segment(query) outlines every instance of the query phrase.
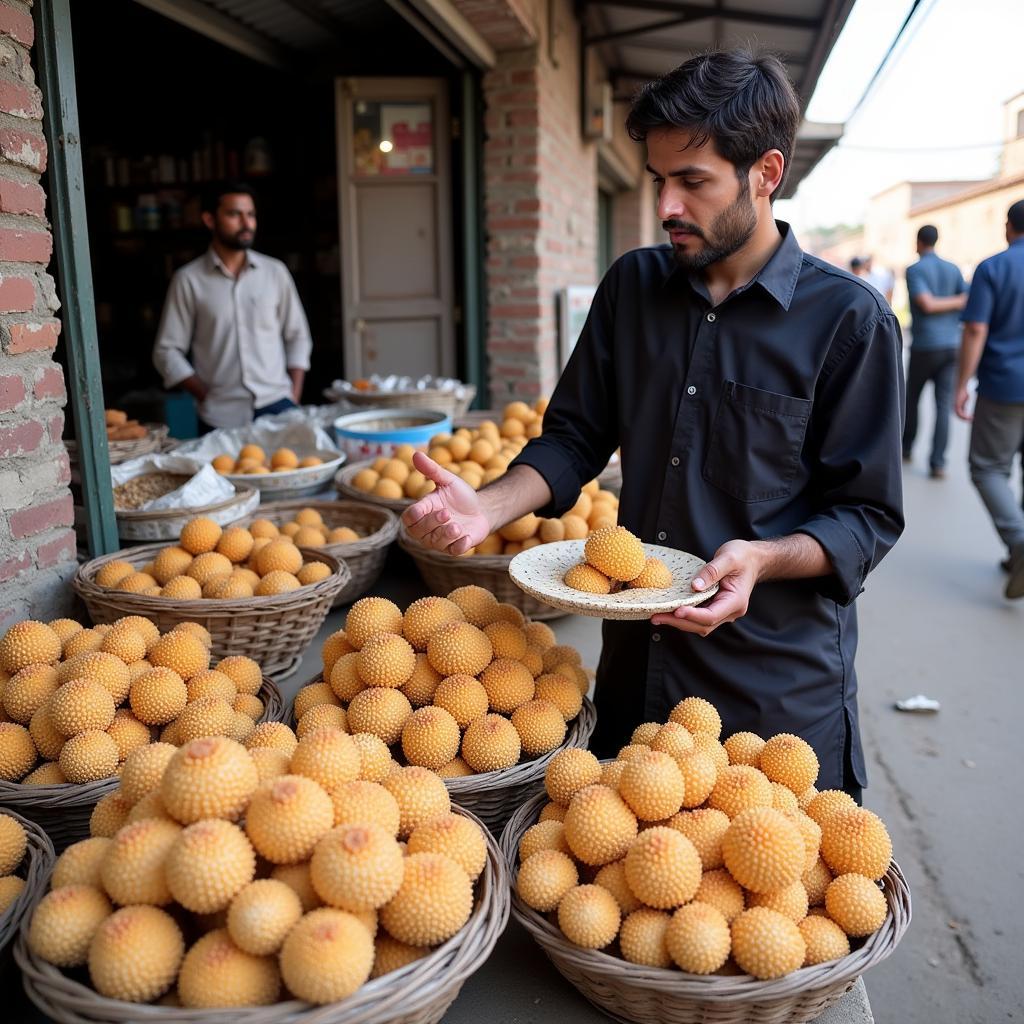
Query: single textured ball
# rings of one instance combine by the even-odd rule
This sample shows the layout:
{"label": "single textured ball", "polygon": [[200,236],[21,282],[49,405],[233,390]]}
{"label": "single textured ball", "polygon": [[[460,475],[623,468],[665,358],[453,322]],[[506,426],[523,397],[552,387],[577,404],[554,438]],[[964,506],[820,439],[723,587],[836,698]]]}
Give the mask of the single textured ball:
{"label": "single textured ball", "polygon": [[754,892],[769,892],[782,888],[799,879],[804,869],[804,842],[798,827],[783,814],[769,807],[760,807],[744,811],[733,820],[722,841],[723,859],[728,870],[741,885]]}
{"label": "single textured ball", "polygon": [[841,790],[816,791],[804,809],[806,814],[820,826],[824,825],[826,819],[835,811],[853,808],[858,806],[853,797]]}
{"label": "single textured ball", "polygon": [[475,774],[468,764],[462,758],[457,756],[437,770],[437,774],[444,779],[451,778],[466,777]]}
{"label": "single textured ball", "polygon": [[475,881],[483,871],[487,857],[487,844],[482,831],[472,820],[462,814],[450,813],[419,826],[412,831],[407,842],[408,854],[427,852],[444,854],[456,862],[466,873],[471,881]]}
{"label": "single textured ball", "polygon": [[177,718],[185,708],[188,697],[186,685],[179,674],[168,668],[154,668],[145,672],[132,681],[129,693],[129,700],[133,712],[140,721],[150,725],[164,725]]}
{"label": "single textured ball", "polygon": [[403,753],[410,765],[419,765],[436,771],[458,754],[462,738],[458,723],[449,712],[439,707],[430,706],[418,709],[409,716],[402,729],[401,740]]}
{"label": "single textured ball", "polygon": [[611,579],[627,582],[637,578],[644,570],[647,559],[642,544],[637,537],[623,527],[612,527],[594,532],[588,538],[584,547],[585,561]]}
{"label": "single textured ball", "polygon": [[237,695],[237,690],[233,680],[225,674],[213,669],[208,669],[198,673],[189,680],[187,686],[187,702],[191,703],[204,697],[216,697],[229,704],[233,703]]}
{"label": "single textured ball", "polygon": [[332,793],[338,786],[358,778],[361,765],[359,749],[348,734],[330,728],[313,731],[300,740],[291,758],[290,769],[291,773],[309,778],[316,782],[328,793]]}
{"label": "single textured ball", "polygon": [[563,583],[572,589],[582,592],[600,595],[606,595],[611,592],[612,580],[593,566],[583,561],[570,567],[563,576]]}
{"label": "single textured ball", "polygon": [[811,966],[839,959],[850,954],[851,948],[847,935],[834,921],[822,916],[812,916],[805,918],[798,923],[798,928],[806,946],[806,952],[803,966]]}
{"label": "single textured ball", "polygon": [[290,758],[286,752],[270,747],[258,747],[248,752],[256,766],[260,784],[290,773]]}
{"label": "single textured ball", "polygon": [[416,828],[451,812],[451,801],[443,781],[434,773],[422,767],[412,766],[396,769],[382,783],[396,800],[400,813],[399,838],[406,839]]}
{"label": "single textured ball", "polygon": [[490,772],[513,767],[519,760],[522,748],[519,733],[509,720],[498,714],[488,714],[471,722],[463,736],[461,754],[466,763],[476,772]]}
{"label": "single textured ball", "polygon": [[262,1006],[277,1002],[280,990],[280,975],[276,961],[271,957],[253,955],[242,950],[234,943],[226,929],[220,928],[203,935],[187,952],[182,962],[178,978],[177,991],[182,1007],[193,1008]]}
{"label": "single textured ball", "polygon": [[296,775],[286,775],[264,784],[253,794],[246,811],[245,831],[258,853],[275,864],[295,863],[310,858],[318,841],[333,827],[334,811],[331,799],[321,787],[310,779]]}
{"label": "single textured ball", "polygon": [[680,812],[669,819],[665,825],[678,831],[692,842],[700,857],[703,870],[707,871],[722,867],[722,839],[730,824],[728,816],[722,811],[712,808],[699,808],[694,810]]}
{"label": "single textured ball", "polygon": [[310,862],[311,880],[319,896],[329,905],[351,912],[358,912],[378,909],[393,897],[401,885],[404,867],[403,852],[397,841],[381,827],[372,824],[341,825],[328,832],[317,844]]}
{"label": "single textured ball", "polygon": [[177,748],[165,743],[153,743],[132,752],[126,759],[120,773],[120,792],[130,804],[135,804],[152,792],[159,789],[166,768],[177,752]]}
{"label": "single textured ball", "polygon": [[677,758],[677,764],[684,779],[685,789],[683,808],[696,808],[703,804],[713,790],[718,770],[711,756],[701,751],[694,750]]}
{"label": "single textured ball", "polygon": [[96,729],[91,729],[79,733],[69,739],[62,748],[58,760],[58,765],[69,782],[81,784],[111,777],[116,773],[118,762],[118,748],[116,743],[106,732]]}
{"label": "single textured ball", "polygon": [[362,681],[357,669],[359,658],[359,652],[352,652],[340,656],[333,665],[327,681],[335,695],[343,702],[350,702],[355,696],[366,688],[366,684]]}
{"label": "single textured ball", "polygon": [[691,734],[705,733],[717,740],[721,733],[722,725],[720,716],[714,706],[708,701],[699,697],[688,697],[678,703],[670,713],[669,720],[682,725],[689,730]]}
{"label": "single textured ball", "polygon": [[199,583],[201,587],[205,588],[217,578],[222,577],[227,579],[231,577],[233,567],[231,562],[224,556],[214,551],[201,554],[194,559],[185,574]]}
{"label": "single textured ball", "polygon": [[13,675],[29,665],[38,664],[46,665],[55,663],[62,655],[62,642],[59,636],[53,629],[41,622],[34,620],[24,620],[11,626],[0,640],[0,668]]}
{"label": "single textured ball", "polygon": [[0,813],[0,876],[11,874],[21,862],[27,848],[27,834],[20,822],[9,814]]}
{"label": "single textured ball", "polygon": [[64,664],[83,654],[98,652],[102,641],[102,634],[95,629],[87,628],[78,632],[64,642],[63,650]]}
{"label": "single textured ball", "polygon": [[801,881],[797,880],[786,886],[768,893],[750,893],[747,899],[748,907],[761,906],[778,911],[797,924],[807,916],[808,908],[808,894]]}
{"label": "single textured ball", "polygon": [[158,906],[170,903],[173,898],[167,884],[165,866],[168,855],[182,830],[177,824],[165,820],[149,818],[124,826],[113,838],[107,858],[101,867],[103,887],[114,902],[124,905],[133,904],[150,904]]}
{"label": "single textured ball", "polygon": [[566,840],[577,859],[589,865],[600,866],[624,857],[637,835],[637,819],[629,807],[615,791],[601,785],[589,785],[578,791],[569,804],[564,823]]}
{"label": "single textured ball", "polygon": [[290,931],[281,949],[280,964],[282,978],[289,991],[299,998],[315,1004],[333,1003],[352,994],[369,978],[374,958],[374,942],[369,932],[359,919],[348,913],[330,908],[322,908],[306,914]]}
{"label": "single textured ball", "polygon": [[181,744],[205,737],[227,736],[233,724],[234,712],[230,703],[219,698],[205,697],[188,704],[177,719],[178,735]]}
{"label": "single textured ball", "polygon": [[630,888],[643,903],[658,909],[672,909],[690,900],[698,888],[701,878],[701,862],[696,850],[686,837],[670,828],[660,826],[647,829],[638,835],[630,846],[625,858],[625,876]]}
{"label": "single textured ball", "polygon": [[375,956],[371,979],[383,976],[418,960],[429,954],[429,947],[416,947],[399,941],[383,932],[375,937]]}
{"label": "single textured ball", "polygon": [[660,751],[648,750],[626,764],[619,781],[618,791],[637,817],[647,821],[659,821],[670,817],[679,811],[685,795],[685,781],[674,759],[669,755]]}
{"label": "single textured ball", "polygon": [[547,700],[535,699],[522,704],[512,713],[511,720],[520,737],[523,752],[530,757],[537,757],[555,749],[564,741],[566,733],[566,724],[562,714],[556,706]]}
{"label": "single textured ball", "polygon": [[99,927],[113,912],[113,907],[105,894],[98,888],[90,884],[73,883],[55,887],[41,899],[33,912],[27,936],[28,948],[38,957],[59,967],[75,967],[87,963],[90,944]]}
{"label": "single textured ball", "polygon": [[892,843],[884,823],[872,812],[860,807],[838,809],[826,818],[821,828],[821,855],[832,872],[837,875],[852,873],[866,876],[874,880],[880,879],[888,868],[892,854]]}
{"label": "single textured ball", "polygon": [[379,914],[381,923],[388,933],[401,941],[418,946],[439,944],[449,938],[461,929],[469,918],[473,904],[473,888],[470,879],[456,862],[441,853],[414,853],[405,858],[402,882],[394,897],[382,907]]}
{"label": "single textured ball", "polygon": [[618,903],[608,891],[600,886],[590,884],[575,887],[565,894],[558,906],[558,923],[563,933],[573,943],[583,948],[601,949],[610,944],[618,934],[621,920]]}
{"label": "single textured ball", "polygon": [[416,659],[414,649],[403,637],[388,633],[380,633],[367,638],[356,658],[356,668],[361,680],[368,686],[400,688],[411,678],[416,666]]}
{"label": "single textured ball", "polygon": [[56,762],[44,762],[32,771],[21,780],[23,785],[55,785],[67,782],[67,778]]}
{"label": "single textured ball", "polygon": [[[438,629],[430,638],[427,649],[428,659],[433,668],[443,676],[462,674],[477,676],[490,664],[493,654],[491,643],[483,631],[467,622],[451,622]],[[532,676],[530,680],[532,696]]]}
{"label": "single textured ball", "polygon": [[120,709],[115,714],[115,718],[107,730],[107,734],[113,739],[117,748],[119,762],[123,763],[129,754],[151,742],[151,732],[148,726],[141,722],[129,711],[123,715]]}
{"label": "single textured ball", "polygon": [[144,658],[147,650],[146,640],[134,625],[128,623],[114,624],[111,629],[103,638],[100,648],[102,652],[109,653],[117,657],[127,665]]}
{"label": "single textured ball", "polygon": [[257,695],[262,685],[262,672],[257,662],[245,656],[233,655],[220,660],[216,666],[216,670],[232,679],[235,684],[239,694]]}
{"label": "single textured ball", "polygon": [[[300,741],[310,733],[322,728],[336,729],[348,733],[348,716],[344,708],[339,705],[329,704],[320,704],[309,709],[299,720],[295,728],[296,736]],[[252,700],[256,699],[241,694],[238,700]],[[262,703],[261,701],[260,713],[262,715]]]}
{"label": "single textured ball", "polygon": [[801,967],[805,959],[806,947],[797,925],[782,914],[764,907],[756,907],[745,911],[736,918],[731,924],[732,946],[732,955],[742,970],[758,979],[765,980],[783,976]]}
{"label": "single textured ball", "polygon": [[753,732],[741,731],[730,736],[723,743],[729,758],[729,763],[733,765],[747,765],[758,769],[760,756],[766,742]]}
{"label": "single textured ball", "polygon": [[199,600],[202,596],[202,586],[190,576],[180,575],[171,578],[164,584],[160,592],[161,597],[177,600]]}
{"label": "single textured ball", "polygon": [[173,822],[174,820],[164,808],[158,789],[148,794],[136,803],[131,809],[127,817],[126,824],[130,824],[148,818],[156,818]]}
{"label": "single textured ball", "polygon": [[111,843],[110,838],[92,837],[77,842],[67,847],[56,860],[50,880],[51,888],[55,890],[65,886],[78,884],[102,888],[100,869],[108,854]]}
{"label": "single textured ball", "polygon": [[623,918],[643,906],[640,901],[629,887],[625,872],[625,864],[624,859],[603,866],[594,877],[594,883],[608,890],[616,900]]}
{"label": "single textured ball", "polygon": [[460,608],[467,622],[481,629],[496,619],[497,600],[491,592],[474,584],[457,588],[446,596]]}
{"label": "single textured ball", "polygon": [[446,598],[435,596],[428,596],[415,601],[407,608],[403,618],[402,634],[417,652],[425,652],[430,638],[437,630],[448,623],[465,621],[465,617],[460,607],[454,602]]}
{"label": "single textured ball", "polygon": [[388,748],[382,739],[375,735],[366,732],[361,733],[353,729],[352,738],[359,750],[361,760],[360,779],[379,783],[388,777],[395,765]]}
{"label": "single textured ball", "polygon": [[260,747],[273,747],[284,751],[291,757],[294,753],[298,744],[298,740],[294,733],[288,726],[281,722],[268,721],[259,724],[244,746],[248,749],[254,749]]}
{"label": "single textured ball", "polygon": [[397,605],[387,599],[378,597],[365,597],[353,604],[346,617],[345,630],[346,638],[355,651],[359,651],[370,637],[379,633],[388,633],[402,636],[404,617]]}
{"label": "single textured ball", "polygon": [[385,744],[390,745],[398,741],[405,724],[412,712],[412,706],[406,697],[398,690],[380,687],[373,687],[360,692],[353,697],[348,708],[348,716],[349,726],[353,733],[368,733],[377,737]]}
{"label": "single textured ball", "polygon": [[511,714],[522,705],[534,698],[535,686],[532,674],[520,662],[509,659],[499,659],[490,663],[480,674],[480,681],[487,693],[490,710],[505,714]]}
{"label": "single textured ball", "polygon": [[232,900],[227,917],[227,930],[235,944],[242,950],[255,956],[267,956],[278,952],[288,933],[301,917],[303,912],[302,905],[295,891],[283,882],[275,879],[265,878],[248,883]]}
{"label": "single textured ball", "polygon": [[814,863],[801,877],[801,881],[807,893],[809,906],[813,907],[823,905],[828,886],[834,877],[823,859],[819,855]]}
{"label": "single textured ball", "polygon": [[281,570],[273,570],[265,575],[254,589],[254,596],[261,597],[269,597],[284,594],[299,589],[302,585],[295,575]]}
{"label": "single textured ball", "polygon": [[627,584],[628,589],[648,589],[663,590],[668,589],[672,586],[673,578],[671,572],[664,562],[655,557],[647,557],[644,568],[641,573]]}
{"label": "single textured ball", "polygon": [[585,787],[596,784],[601,780],[602,768],[595,755],[587,750],[576,748],[568,748],[557,753],[550,761],[545,771],[545,788],[553,803],[568,807],[574,795]]}
{"label": "single textured ball", "polygon": [[772,785],[765,775],[756,768],[746,765],[729,765],[718,773],[714,787],[708,799],[709,806],[722,811],[732,819],[743,811],[755,807],[771,807],[773,803]]}
{"label": "single textured ball", "polygon": [[149,653],[148,659],[153,666],[169,668],[176,672],[185,681],[209,667],[210,656],[209,651],[198,637],[188,632],[177,629],[164,635],[153,647]]}
{"label": "single textured ball", "polygon": [[97,571],[95,577],[95,581],[100,587],[113,588],[125,578],[135,572],[135,567],[130,563],[122,559],[116,559],[101,566]]}
{"label": "single textured ball", "polygon": [[184,943],[181,931],[169,914],[152,906],[126,906],[105,919],[97,930],[89,947],[88,966],[93,987],[103,996],[128,1002],[144,1003],[154,1000],[173,984],[184,954]]}
{"label": "single textured ball", "polygon": [[225,737],[206,737],[191,742],[178,749],[168,763],[160,785],[161,798],[169,813],[182,824],[190,824],[205,818],[222,818],[235,821],[242,813],[259,783],[259,773],[253,760],[241,745]]}
{"label": "single textured ball", "polygon": [[100,798],[97,802],[90,816],[89,831],[91,837],[113,837],[124,826],[132,806],[119,792],[115,791]]}
{"label": "single textured ball", "polygon": [[16,875],[0,876],[0,914],[6,913],[25,890],[25,880]]}
{"label": "single textured ball", "polygon": [[220,819],[196,822],[180,833],[168,854],[164,865],[168,887],[174,899],[187,909],[197,913],[212,913],[225,909],[236,894],[253,879],[255,871],[255,854],[246,836],[238,826]]}
{"label": "single textured ball", "polygon": [[114,719],[115,704],[109,692],[98,683],[88,679],[74,679],[60,686],[49,701],[50,719],[55,728],[67,739],[87,730],[105,730]]}
{"label": "single textured ball", "polygon": [[565,722],[571,721],[579,714],[582,707],[583,695],[575,684],[562,676],[551,673],[542,673],[535,681],[535,699],[548,701],[557,707]]}
{"label": "single textured ball", "polygon": [[417,653],[415,657],[415,666],[410,677],[403,685],[401,689],[414,707],[423,707],[433,703],[433,697],[437,687],[442,679],[441,675],[431,666],[425,653]]}
{"label": "single textured ball", "polygon": [[32,741],[42,757],[52,760],[57,759],[65,741],[64,735],[57,729],[52,720],[49,701],[37,709],[28,725],[28,730]]}
{"label": "single textured ball", "polygon": [[336,631],[326,638],[321,649],[321,655],[323,666],[323,678],[328,680],[332,667],[342,655],[354,652],[354,648],[348,639],[344,629]]}
{"label": "single textured ball", "polygon": [[180,544],[181,548],[193,555],[214,551],[222,535],[222,530],[219,524],[207,517],[197,517],[188,521],[182,529],[180,536]]}
{"label": "single textured ball", "polygon": [[446,710],[455,720],[461,729],[465,729],[473,721],[484,716],[490,710],[487,692],[479,681],[473,677],[464,674],[446,677],[439,682],[434,692],[432,702],[437,707]]}
{"label": "single textured ball", "polygon": [[714,906],[730,924],[746,908],[746,895],[742,888],[725,869],[718,869],[704,873],[693,900]]}
{"label": "single textured ball", "polygon": [[804,740],[792,734],[778,734],[767,741],[761,752],[759,767],[770,780],[784,785],[796,794],[802,793],[816,781],[819,769],[819,763],[812,747]]}
{"label": "single textured ball", "polygon": [[579,883],[577,867],[566,853],[555,850],[542,850],[533,855],[520,867],[516,881],[516,890],[519,896],[528,906],[543,913],[555,910],[565,895]]}
{"label": "single textured ball", "polygon": [[57,670],[49,665],[38,664],[25,667],[13,675],[2,690],[2,709],[10,720],[27,726],[36,712],[47,703],[59,687]]}
{"label": "single textured ball", "polygon": [[512,623],[504,621],[497,621],[484,626],[484,632],[491,643],[494,657],[518,660],[522,659],[527,650],[527,643],[524,631]]}
{"label": "single textured ball", "polygon": [[875,881],[868,877],[855,873],[839,874],[829,885],[825,897],[825,908],[829,917],[850,937],[861,937],[873,934],[884,923],[888,910],[885,897]]}
{"label": "single textured ball", "polygon": [[310,875],[309,861],[288,865],[278,865],[273,867],[270,877],[283,883],[293,890],[299,899],[304,913],[322,906],[323,902],[313,887]]}
{"label": "single textured ball", "polygon": [[711,974],[723,966],[729,956],[731,944],[730,925],[718,909],[706,903],[696,901],[680,908],[674,913],[666,930],[665,941],[671,960],[684,971],[696,974]]}
{"label": "single textured ball", "polygon": [[345,825],[365,824],[378,826],[391,836],[397,836],[400,827],[401,819],[399,806],[393,795],[383,786],[378,783],[358,779],[339,786],[330,793],[334,809],[334,826]]}

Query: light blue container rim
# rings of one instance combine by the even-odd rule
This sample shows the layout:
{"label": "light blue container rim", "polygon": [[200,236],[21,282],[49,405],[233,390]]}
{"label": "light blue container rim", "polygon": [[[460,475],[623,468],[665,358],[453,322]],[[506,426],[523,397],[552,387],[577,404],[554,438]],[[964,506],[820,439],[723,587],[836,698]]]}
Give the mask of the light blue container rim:
{"label": "light blue container rim", "polygon": [[[409,409],[378,408],[344,415],[334,420],[333,427],[337,437],[357,441],[371,438],[376,441],[401,444],[422,442],[424,435],[428,437],[445,432],[450,433],[452,428],[451,418],[448,414],[434,410],[409,408]],[[385,419],[393,424],[409,420],[409,426],[391,426],[385,429],[373,429],[372,424]]]}

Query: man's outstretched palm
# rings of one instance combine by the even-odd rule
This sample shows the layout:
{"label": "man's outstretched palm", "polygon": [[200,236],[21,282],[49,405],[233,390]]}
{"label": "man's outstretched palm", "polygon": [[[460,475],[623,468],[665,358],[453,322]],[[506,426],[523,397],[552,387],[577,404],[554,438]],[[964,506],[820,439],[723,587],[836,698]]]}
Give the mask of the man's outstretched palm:
{"label": "man's outstretched palm", "polygon": [[426,546],[455,555],[462,554],[483,541],[491,531],[490,524],[482,509],[478,495],[469,485],[421,452],[416,452],[413,458],[414,467],[435,484],[435,490],[406,510],[401,516],[411,535],[421,540]]}

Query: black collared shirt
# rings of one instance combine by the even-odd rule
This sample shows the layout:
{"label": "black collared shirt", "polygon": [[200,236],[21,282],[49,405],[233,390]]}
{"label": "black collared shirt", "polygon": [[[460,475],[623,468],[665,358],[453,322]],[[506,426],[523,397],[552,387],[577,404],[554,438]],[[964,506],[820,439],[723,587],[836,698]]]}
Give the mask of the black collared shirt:
{"label": "black collared shirt", "polygon": [[883,297],[857,278],[801,251],[787,224],[779,223],[782,244],[755,278],[714,307],[702,280],[677,268],[669,245],[632,251],[613,264],[597,291],[586,326],[546,411],[543,435],[529,443],[517,460],[538,470],[552,489],[553,501],[541,514],[561,514],[575,503],[583,483],[597,475],[620,446],[623,474],[619,522],[648,542],[673,546],[709,558],[728,539],[766,539],[802,531],[820,541],[835,570],[828,578],[759,583],[744,617],[702,638],[645,622],[606,622],[597,682],[598,746],[611,754],[641,720],[663,721],[676,702],[689,694],[709,698],[723,714],[723,736],[746,729],[766,737],[782,731],[799,733],[815,747],[821,764],[818,788],[867,782],[857,725],[855,659],[857,631],[854,603],[868,573],[894,544],[903,529],[901,471],[903,396],[900,329]]}

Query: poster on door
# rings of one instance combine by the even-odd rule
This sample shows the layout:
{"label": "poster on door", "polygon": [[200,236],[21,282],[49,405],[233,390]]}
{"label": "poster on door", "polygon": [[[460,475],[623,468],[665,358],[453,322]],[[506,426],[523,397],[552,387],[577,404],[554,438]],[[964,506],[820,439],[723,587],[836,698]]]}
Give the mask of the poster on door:
{"label": "poster on door", "polygon": [[433,146],[431,109],[430,104],[382,104],[380,129],[382,139],[391,141],[392,147],[387,154],[383,169],[384,173],[397,174],[419,173],[428,174],[433,173]]}

